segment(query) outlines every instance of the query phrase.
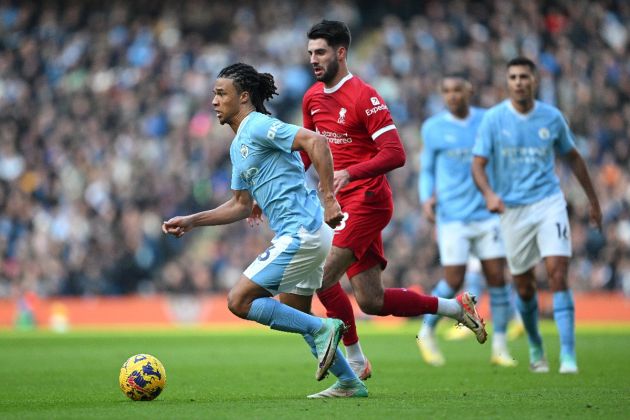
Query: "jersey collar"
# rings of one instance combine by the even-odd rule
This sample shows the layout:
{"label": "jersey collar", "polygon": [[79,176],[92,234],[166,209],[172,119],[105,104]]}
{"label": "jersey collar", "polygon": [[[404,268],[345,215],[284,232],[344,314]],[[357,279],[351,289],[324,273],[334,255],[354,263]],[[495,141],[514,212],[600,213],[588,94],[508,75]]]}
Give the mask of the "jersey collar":
{"label": "jersey collar", "polygon": [[245,124],[256,111],[253,111],[249,113],[241,122],[238,129],[237,130],[236,136],[238,136],[240,133]]}
{"label": "jersey collar", "polygon": [[324,85],[324,90],[323,88],[324,93],[329,93],[327,94],[333,93],[340,89],[346,81],[350,80],[353,76],[352,73],[348,73],[348,75],[347,75],[340,80],[336,85],[331,88],[326,88]]}
{"label": "jersey collar", "polygon": [[534,105],[531,110],[527,113],[523,114],[516,110],[509,99],[506,100],[508,109],[512,112],[518,117],[522,119],[528,119],[533,115],[536,110],[538,106],[538,101],[536,100],[534,101]]}

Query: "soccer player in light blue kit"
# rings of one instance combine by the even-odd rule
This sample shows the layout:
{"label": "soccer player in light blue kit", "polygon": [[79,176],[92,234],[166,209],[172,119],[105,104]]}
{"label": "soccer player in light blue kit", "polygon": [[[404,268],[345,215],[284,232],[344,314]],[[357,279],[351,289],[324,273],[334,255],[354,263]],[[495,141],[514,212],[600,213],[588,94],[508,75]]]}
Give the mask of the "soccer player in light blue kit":
{"label": "soccer player in light blue kit", "polygon": [[[485,199],[488,210],[501,214],[501,226],[506,247],[507,259],[517,290],[517,307],[520,313],[529,339],[530,371],[544,373],[550,371],[538,327],[538,303],[534,270],[541,257],[544,261],[553,298],[553,312],[560,339],[560,373],[578,373],[575,349],[574,300],[567,281],[569,258],[571,254],[571,236],[566,204],[554,167],[555,154],[562,155],[590,200],[590,220],[601,229],[601,209],[584,160],[576,149],[573,136],[564,117],[556,107],[534,100],[537,83],[536,66],[530,59],[519,57],[510,61],[507,66],[507,80],[509,99],[488,110],[479,128],[473,152],[473,176]],[[485,170],[488,162],[492,167],[491,184]]]}
{"label": "soccer player in light blue kit", "polygon": [[[506,330],[510,312],[510,292],[504,278],[505,262],[505,251],[500,233],[499,218],[487,210],[484,201],[471,176],[472,151],[477,129],[486,110],[469,106],[473,88],[463,75],[454,74],[443,77],[440,88],[447,109],[429,118],[422,126],[421,135],[423,142],[420,166],[419,193],[425,215],[431,222],[436,222],[440,258],[444,271],[444,279],[439,281],[431,294],[444,298],[452,298],[463,285],[468,261],[471,254],[479,259],[489,287],[490,304],[494,327],[491,363],[509,368],[517,364],[507,350]],[[441,366],[446,362],[437,345],[434,332],[439,316],[426,314],[416,340],[424,361],[433,366]]]}
{"label": "soccer player in light blue kit", "polygon": [[[271,246],[248,267],[228,295],[228,308],[237,316],[269,326],[273,329],[302,334],[319,361],[315,379],[322,380],[329,369],[339,380],[332,387],[308,398],[339,397],[367,397],[367,389],[354,373],[337,346],[345,329],[343,322],[337,319],[325,319],[310,315],[312,295],[322,284],[324,262],[332,243],[333,229],[343,218],[340,207],[334,196],[332,156],[326,138],[309,130],[285,123],[269,116],[263,103],[277,93],[273,76],[267,73],[258,73],[251,65],[237,63],[223,69],[219,74],[214,87],[213,105],[220,123],[229,125],[236,134],[230,148],[230,158],[233,166],[231,185],[233,192],[232,198],[217,208],[186,216],[177,216],[163,223],[162,232],[180,237],[195,227],[227,224],[247,218],[252,212],[255,200],[262,210],[275,234]],[[303,149],[309,156],[320,178],[324,210],[315,191],[307,188],[303,164],[299,152]],[[281,294],[281,303],[271,297]]]}

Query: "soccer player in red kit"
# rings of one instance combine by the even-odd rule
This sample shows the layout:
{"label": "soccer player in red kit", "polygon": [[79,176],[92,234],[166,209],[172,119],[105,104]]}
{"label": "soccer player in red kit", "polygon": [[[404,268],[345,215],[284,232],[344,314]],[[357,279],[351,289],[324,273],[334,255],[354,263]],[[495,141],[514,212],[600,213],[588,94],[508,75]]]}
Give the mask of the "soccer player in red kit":
{"label": "soccer player in red kit", "polygon": [[[404,165],[405,153],[397,130],[386,104],[374,88],[349,72],[346,61],[351,37],[347,25],[342,22],[325,20],[314,25],[308,32],[308,54],[317,81],[304,95],[302,107],[304,127],[322,134],[328,139],[334,162],[334,184],[336,196],[344,215],[342,223],[336,228],[332,248],[325,263],[323,285],[317,294],[327,311],[327,316],[343,320],[349,328],[343,339],[350,365],[360,378],[367,379],[371,374],[371,366],[360,348],[351,303],[338,281],[346,272],[358,304],[367,315],[413,317],[428,313],[436,313],[453,318],[474,331],[480,344],[487,340],[483,321],[476,312],[473,295],[464,293],[452,300],[423,295],[404,288],[383,288],[380,275],[387,263],[384,253],[381,232],[390,221],[393,211],[392,193],[385,173]],[[309,167],[308,157],[303,154],[305,167]]]}

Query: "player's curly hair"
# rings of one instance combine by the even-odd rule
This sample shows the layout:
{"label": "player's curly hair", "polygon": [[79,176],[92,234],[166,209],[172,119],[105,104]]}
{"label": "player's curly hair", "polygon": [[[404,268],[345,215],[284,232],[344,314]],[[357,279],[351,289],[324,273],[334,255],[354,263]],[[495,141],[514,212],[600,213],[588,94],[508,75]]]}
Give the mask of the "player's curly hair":
{"label": "player's curly hair", "polygon": [[271,99],[274,95],[278,95],[273,76],[268,73],[259,73],[253,66],[242,63],[235,63],[224,68],[220,71],[218,77],[232,79],[235,87],[239,94],[245,91],[249,92],[251,100],[257,112],[265,114],[271,114],[264,105],[265,101]]}

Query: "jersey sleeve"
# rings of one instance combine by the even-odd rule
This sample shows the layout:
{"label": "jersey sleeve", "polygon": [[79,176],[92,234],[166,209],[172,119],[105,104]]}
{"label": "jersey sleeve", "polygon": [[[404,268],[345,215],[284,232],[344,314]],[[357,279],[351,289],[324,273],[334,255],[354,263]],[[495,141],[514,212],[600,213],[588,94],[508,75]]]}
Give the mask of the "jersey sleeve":
{"label": "jersey sleeve", "polygon": [[363,124],[371,138],[375,140],[384,133],[391,130],[395,130],[396,128],[386,103],[373,87],[366,85],[360,94],[357,101],[356,110],[359,119]]}
{"label": "jersey sleeve", "polygon": [[489,158],[492,153],[493,149],[493,137],[492,128],[491,113],[486,112],[482,118],[481,122],[479,126],[472,151],[472,155],[482,157]]}
{"label": "jersey sleeve", "polygon": [[292,146],[296,135],[300,127],[295,125],[286,123],[274,118],[267,118],[263,119],[260,119],[251,131],[251,138],[263,147],[278,149],[288,153],[292,153]]}
{"label": "jersey sleeve", "polygon": [[435,151],[431,144],[426,123],[422,128],[421,133],[421,137],[423,144],[423,148],[420,154],[420,175],[418,184],[420,201],[422,203],[430,199],[434,192],[435,187],[435,178],[434,174],[435,168]]}
{"label": "jersey sleeve", "polygon": [[558,134],[555,140],[555,147],[557,151],[561,154],[565,154],[569,152],[575,148],[575,142],[574,137],[570,129],[566,120],[563,115],[559,111],[558,120]]}

